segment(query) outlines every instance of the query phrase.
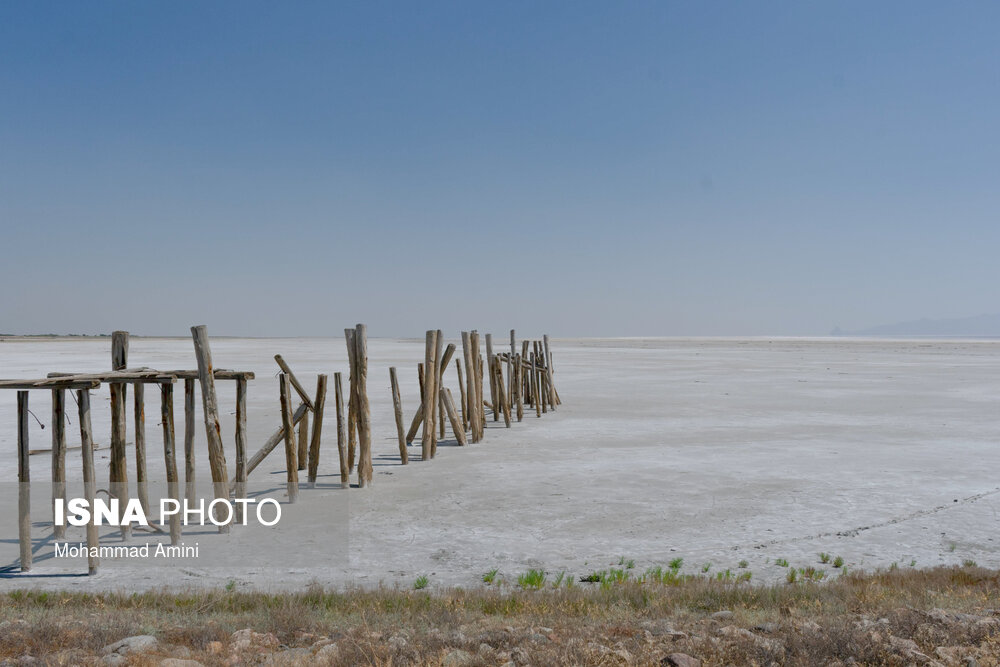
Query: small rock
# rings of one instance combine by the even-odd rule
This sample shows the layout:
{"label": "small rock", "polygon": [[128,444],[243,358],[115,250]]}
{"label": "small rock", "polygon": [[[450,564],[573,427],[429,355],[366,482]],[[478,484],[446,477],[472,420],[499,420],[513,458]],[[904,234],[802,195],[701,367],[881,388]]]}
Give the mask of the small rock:
{"label": "small rock", "polygon": [[160,667],[204,667],[202,663],[198,661],[189,659],[165,658],[158,663]]}
{"label": "small rock", "polygon": [[112,666],[125,665],[128,660],[123,655],[115,653],[110,654],[106,655],[101,659],[101,664],[106,665]]}
{"label": "small rock", "polygon": [[752,630],[755,632],[758,632],[770,634],[778,631],[779,627],[776,623],[766,622],[754,626]]}
{"label": "small rock", "polygon": [[299,665],[310,664],[315,657],[308,648],[290,648],[270,655],[263,664],[275,667],[294,667]]}
{"label": "small rock", "polygon": [[324,646],[317,651],[314,656],[317,659],[323,661],[334,661],[339,655],[339,647],[335,642]]}
{"label": "small rock", "polygon": [[721,621],[724,620],[729,620],[734,617],[734,613],[729,610],[721,610],[710,615],[710,618]]}
{"label": "small rock", "polygon": [[475,658],[472,654],[467,651],[460,649],[456,649],[447,654],[441,663],[443,667],[464,667],[473,663]]}
{"label": "small rock", "polygon": [[665,667],[701,667],[701,661],[689,655],[682,653],[673,653],[666,656],[660,663]]}
{"label": "small rock", "polygon": [[126,655],[130,653],[139,653],[151,650],[157,646],[157,642],[156,638],[150,635],[138,635],[129,637],[103,647],[102,653],[106,655],[111,654]]}

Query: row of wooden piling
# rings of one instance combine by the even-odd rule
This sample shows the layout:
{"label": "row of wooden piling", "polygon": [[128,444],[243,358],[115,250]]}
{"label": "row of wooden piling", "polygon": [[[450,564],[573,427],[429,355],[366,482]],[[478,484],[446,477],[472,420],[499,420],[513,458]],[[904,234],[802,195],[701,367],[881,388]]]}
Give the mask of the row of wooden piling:
{"label": "row of wooden piling", "polygon": [[[90,410],[90,391],[107,382],[111,393],[111,420],[109,494],[125,505],[129,498],[126,446],[127,386],[133,386],[137,499],[149,516],[148,470],[146,465],[145,384],[160,386],[161,420],[168,497],[179,499],[180,488],[174,427],[173,388],[177,380],[184,380],[184,499],[195,503],[195,381],[200,384],[214,498],[245,497],[248,476],[280,443],[284,442],[288,500],[296,503],[299,491],[298,471],[306,470],[309,487],[316,484],[321,446],[328,376],[320,373],[314,395],[309,394],[280,354],[274,356],[279,369],[281,424],[253,456],[247,458],[247,382],[255,377],[252,372],[214,369],[205,326],[191,328],[198,370],[163,371],[128,368],[128,332],[117,331],[112,334],[112,372],[92,374],[51,373],[45,380],[0,380],[0,388],[17,389],[18,419],[19,532],[21,571],[31,569],[28,421],[28,393],[35,388],[52,391],[52,502],[66,498],[65,391],[75,391],[79,414],[85,498],[92,508],[96,490]],[[481,355],[480,335],[477,331],[462,332],[462,361],[454,359],[460,397],[457,405],[444,377],[456,351],[456,344],[445,345],[440,329],[426,332],[424,361],[417,366],[421,400],[409,428],[405,430],[397,369],[390,367],[390,381],[401,463],[409,463],[408,449],[422,425],[421,458],[428,461],[436,455],[438,439],[444,439],[447,419],[460,446],[482,441],[488,406],[497,422],[502,415],[506,427],[523,419],[524,405],[535,407],[537,417],[560,403],[552,379],[552,362],[547,335],[540,341],[523,341],[521,352],[517,354],[515,330],[511,330],[511,353],[494,353],[492,335],[486,334],[486,358]],[[333,373],[341,487],[349,488],[351,474],[357,466],[359,488],[372,483],[372,435],[367,383],[368,374],[366,325],[344,330],[350,368],[346,410],[341,373]],[[215,381],[236,381],[235,478],[230,482],[221,435]],[[181,535],[180,516],[175,514],[169,518],[170,542],[178,545]],[[88,551],[100,545],[96,526],[92,520],[86,528]],[[65,539],[65,526],[54,526],[54,539]],[[88,565],[90,573],[97,571],[97,558],[91,554]],[[130,526],[121,527],[122,539],[130,539]],[[487,379],[491,399],[483,398]],[[293,391],[301,401],[293,410]],[[220,525],[220,532],[229,532],[229,525]],[[238,503],[236,521],[242,522]]]}
{"label": "row of wooden piling", "polygon": [[[503,418],[505,427],[509,428],[513,419],[523,420],[525,403],[535,407],[537,416],[560,403],[554,385],[548,335],[541,341],[523,341],[521,354],[516,352],[516,330],[510,332],[511,354],[494,353],[492,334],[485,335],[486,354],[485,363],[481,351],[480,335],[476,330],[462,332],[461,337],[465,373],[461,360],[455,359],[460,397],[460,411],[456,406],[451,392],[444,384],[447,368],[457,347],[452,343],[445,348],[442,330],[428,330],[425,335],[425,361],[417,366],[421,401],[405,434],[396,367],[390,367],[390,379],[401,461],[408,464],[407,447],[412,444],[421,425],[421,460],[434,459],[438,439],[444,437],[446,418],[459,445],[481,442],[486,420],[485,408],[489,406],[495,422]],[[484,399],[484,388],[488,380],[490,401]]]}

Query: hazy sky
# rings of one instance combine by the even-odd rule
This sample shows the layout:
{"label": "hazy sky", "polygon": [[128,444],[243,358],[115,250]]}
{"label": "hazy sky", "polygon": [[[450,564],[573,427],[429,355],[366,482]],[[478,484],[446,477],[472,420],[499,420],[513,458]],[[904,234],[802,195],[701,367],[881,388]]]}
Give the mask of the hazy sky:
{"label": "hazy sky", "polygon": [[120,327],[138,334],[185,334],[191,324],[206,323],[214,334],[339,336],[343,327],[364,320],[373,336],[420,335],[426,328],[547,331],[555,335],[817,334],[921,317],[958,317],[1000,310],[1000,5],[993,2],[460,2],[253,3],[8,2],[0,5],[0,220],[2,256],[0,332],[107,332]]}

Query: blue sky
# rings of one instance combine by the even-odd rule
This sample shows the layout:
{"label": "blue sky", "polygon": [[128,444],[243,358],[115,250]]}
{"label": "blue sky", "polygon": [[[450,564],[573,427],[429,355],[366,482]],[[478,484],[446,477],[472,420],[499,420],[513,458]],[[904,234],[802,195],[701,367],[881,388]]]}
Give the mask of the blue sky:
{"label": "blue sky", "polygon": [[177,334],[200,322],[219,335],[339,335],[343,327],[364,320],[373,336],[418,335],[426,328],[545,331],[558,335],[812,335],[922,317],[959,317],[999,311],[1000,45],[1000,6],[994,3],[852,2],[170,3],[34,3],[0,5],[0,225],[4,235],[0,331]]}

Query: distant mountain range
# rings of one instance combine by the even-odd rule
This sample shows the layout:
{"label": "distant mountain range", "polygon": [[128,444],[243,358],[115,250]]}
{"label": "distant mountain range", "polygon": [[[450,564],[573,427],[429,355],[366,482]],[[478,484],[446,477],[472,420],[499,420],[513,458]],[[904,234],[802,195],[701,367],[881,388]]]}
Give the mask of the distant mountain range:
{"label": "distant mountain range", "polygon": [[855,331],[842,331],[838,326],[830,334],[836,336],[888,336],[955,337],[980,337],[987,338],[1000,337],[1000,313],[995,314],[985,314],[973,317],[946,319],[922,319],[883,325]]}

